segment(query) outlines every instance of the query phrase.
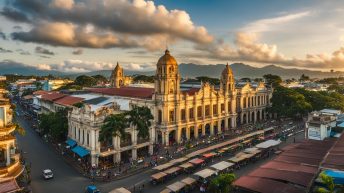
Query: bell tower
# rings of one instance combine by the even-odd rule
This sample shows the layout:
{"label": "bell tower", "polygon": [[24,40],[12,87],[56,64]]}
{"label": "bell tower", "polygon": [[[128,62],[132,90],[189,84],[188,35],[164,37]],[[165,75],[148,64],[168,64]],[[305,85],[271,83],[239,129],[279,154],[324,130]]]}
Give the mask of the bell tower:
{"label": "bell tower", "polygon": [[158,60],[156,72],[155,83],[155,91],[157,95],[164,96],[176,95],[179,94],[180,90],[179,91],[180,85],[180,76],[177,62],[173,56],[171,56],[169,50],[166,50],[164,55]]}
{"label": "bell tower", "polygon": [[220,85],[224,94],[230,94],[231,92],[235,90],[234,77],[232,70],[228,64],[228,62],[225,68],[222,72],[220,81]]}
{"label": "bell tower", "polygon": [[124,79],[123,68],[121,67],[120,66],[118,62],[117,63],[117,64],[115,68],[112,72],[110,79],[111,83],[111,86],[115,88],[119,88],[124,85]]}

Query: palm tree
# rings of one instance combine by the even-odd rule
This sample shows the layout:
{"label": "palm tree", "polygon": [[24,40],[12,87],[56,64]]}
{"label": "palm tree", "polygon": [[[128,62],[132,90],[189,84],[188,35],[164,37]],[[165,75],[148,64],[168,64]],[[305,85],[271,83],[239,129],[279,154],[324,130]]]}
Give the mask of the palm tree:
{"label": "palm tree", "polygon": [[322,188],[318,188],[317,192],[320,193],[334,193],[335,188],[334,179],[330,176],[326,175],[325,173],[321,173],[320,176],[323,183],[325,184],[326,188],[320,187]]}
{"label": "palm tree", "polygon": [[129,116],[128,122],[132,124],[132,125],[136,127],[136,129],[138,132],[138,137],[144,138],[145,140],[148,136],[149,138],[149,129],[151,125],[151,121],[153,118],[153,116],[149,108],[145,107],[134,106],[132,110],[127,113]]}
{"label": "palm tree", "polygon": [[112,138],[112,137],[116,137],[116,136],[124,138],[126,136],[125,133],[125,128],[129,127],[128,126],[127,122],[128,122],[124,114],[116,114],[114,115],[109,115],[109,116],[105,118],[104,123],[101,128],[99,136],[99,141],[108,143],[111,142]]}

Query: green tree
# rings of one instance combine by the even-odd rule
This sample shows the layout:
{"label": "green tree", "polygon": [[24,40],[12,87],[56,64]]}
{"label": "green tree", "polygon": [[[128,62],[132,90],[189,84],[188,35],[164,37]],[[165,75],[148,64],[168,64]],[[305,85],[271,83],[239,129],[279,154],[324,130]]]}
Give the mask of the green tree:
{"label": "green tree", "polygon": [[94,78],[96,80],[97,84],[103,84],[108,82],[107,78],[102,75],[95,75],[91,77]]}
{"label": "green tree", "polygon": [[241,78],[240,81],[245,82],[251,82],[251,79],[249,78]]}
{"label": "green tree", "polygon": [[40,117],[40,122],[39,126],[42,134],[46,134],[50,136],[53,140],[58,141],[63,141],[66,139],[68,131],[67,109],[66,109],[59,111],[55,113],[53,112],[46,114],[42,114]]}
{"label": "green tree", "polygon": [[212,179],[210,183],[209,188],[210,192],[215,193],[230,193],[232,189],[232,184],[236,177],[235,176],[233,173],[228,173],[224,174],[221,174],[218,176]]}
{"label": "green tree", "polygon": [[320,187],[322,188],[318,188],[317,192],[320,193],[334,193],[335,187],[334,181],[333,178],[323,173],[322,174],[321,172],[320,177],[322,181],[326,186],[326,188]]}
{"label": "green tree", "polygon": [[196,77],[196,78],[198,81],[207,82],[214,85],[218,85],[220,84],[220,80],[217,78],[213,78],[205,76],[199,76],[201,77]]}
{"label": "green tree", "polygon": [[134,106],[127,114],[129,115],[129,117],[128,121],[134,126],[135,126],[138,131],[138,136],[142,138],[146,138],[149,137],[149,129],[151,125],[151,121],[153,118],[153,116],[149,108],[145,107]]}
{"label": "green tree", "polygon": [[14,123],[15,129],[15,133],[16,131],[19,135],[24,136],[26,132],[24,128],[19,125],[18,123]]}
{"label": "green tree", "polygon": [[150,83],[154,83],[154,78],[155,76],[138,75],[137,75],[135,75],[133,79],[134,82],[143,82]]}
{"label": "green tree", "polygon": [[84,75],[80,75],[82,76],[79,76],[75,79],[74,84],[84,87],[89,87],[93,86],[97,84],[97,80],[95,78],[88,76]]}
{"label": "green tree", "polygon": [[267,74],[262,77],[265,79],[266,83],[273,86],[274,87],[275,87],[279,86],[282,82],[282,81],[281,77],[277,75]]}
{"label": "green tree", "polygon": [[296,91],[297,90],[287,88],[280,86],[279,86],[274,89],[273,95],[271,99],[272,105],[268,110],[272,113],[276,113],[280,116],[294,117],[298,117],[304,115],[305,115],[312,110],[312,105],[306,101],[305,97],[301,94]]}
{"label": "green tree", "polygon": [[109,115],[109,116],[105,118],[104,123],[101,128],[99,135],[99,141],[101,142],[108,143],[106,144],[111,143],[112,139],[112,137],[116,137],[117,136],[123,138],[127,135],[125,135],[125,130],[128,126],[128,121],[124,114],[115,114],[113,115]]}
{"label": "green tree", "polygon": [[305,75],[306,74],[303,74],[301,75],[299,80],[302,81],[306,81],[310,80],[310,77]]}

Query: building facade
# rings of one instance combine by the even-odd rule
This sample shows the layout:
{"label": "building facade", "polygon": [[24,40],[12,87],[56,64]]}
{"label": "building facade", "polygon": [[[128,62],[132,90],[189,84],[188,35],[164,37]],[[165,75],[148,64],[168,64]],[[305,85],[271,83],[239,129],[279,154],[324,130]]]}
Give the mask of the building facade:
{"label": "building facade", "polygon": [[6,92],[0,88],[0,186],[4,187],[8,185],[12,192],[14,192],[20,189],[15,179],[24,171],[24,167],[21,164],[20,159],[20,155],[17,149],[16,144],[16,139],[13,133],[16,127],[12,122],[13,111],[10,104],[9,99],[3,97]]}
{"label": "building facade", "polygon": [[[235,129],[238,125],[258,122],[267,118],[266,107],[270,106],[270,99],[272,96],[272,90],[268,88],[262,83],[245,83],[241,84],[235,82],[233,73],[228,63],[222,73],[220,79],[220,85],[216,86],[206,83],[202,83],[200,87],[183,88],[181,84],[181,77],[178,68],[178,63],[167,49],[164,55],[158,60],[157,65],[154,88],[130,87],[125,85],[123,70],[118,63],[111,76],[112,88],[99,88],[87,89],[92,94],[103,98],[90,103],[89,99],[82,102],[86,105],[82,108],[74,107],[69,113],[69,131],[68,135],[70,139],[75,140],[77,144],[90,151],[91,159],[92,164],[98,164],[99,160],[111,158],[114,162],[119,162],[124,156],[129,154],[134,161],[138,156],[138,152],[144,149],[145,152],[153,153],[153,144],[156,143],[167,145],[174,143],[178,143],[203,136],[208,136],[218,134],[230,129]],[[154,118],[150,131],[150,135],[149,139],[145,141],[138,138],[136,129],[130,127],[126,129],[129,141],[124,141],[118,137],[114,137],[111,144],[103,144],[99,142],[99,133],[104,120],[107,115],[121,113],[129,110],[135,105],[149,107]],[[78,96],[82,98],[91,98],[86,96]],[[101,102],[103,100],[108,102]]]}

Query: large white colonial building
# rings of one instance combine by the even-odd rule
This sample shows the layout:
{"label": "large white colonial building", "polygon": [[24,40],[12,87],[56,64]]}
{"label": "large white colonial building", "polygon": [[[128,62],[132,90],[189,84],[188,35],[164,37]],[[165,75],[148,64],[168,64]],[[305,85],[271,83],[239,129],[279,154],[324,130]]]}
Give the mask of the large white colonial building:
{"label": "large white colonial building", "polygon": [[[124,74],[118,64],[111,76],[111,82],[114,88],[94,88],[87,90],[90,92],[88,96],[84,95],[76,96],[84,99],[84,107],[73,107],[69,114],[69,138],[76,141],[78,145],[86,149],[91,155],[92,164],[98,164],[99,158],[106,159],[110,156],[114,162],[120,161],[122,156],[127,155],[136,160],[139,151],[143,148],[145,152],[153,153],[153,143],[160,143],[168,145],[173,142],[179,142],[206,135],[213,135],[232,128],[236,128],[238,124],[254,123],[265,119],[267,115],[265,108],[269,105],[272,94],[272,90],[268,88],[262,83],[235,83],[233,73],[229,65],[226,66],[221,74],[219,86],[210,85],[209,83],[203,83],[198,87],[185,87],[181,84],[178,63],[167,49],[164,55],[158,60],[155,78],[155,84],[154,88],[146,88],[122,86]],[[137,131],[133,128],[126,129],[128,136],[126,142],[117,137],[114,137],[111,145],[105,145],[99,142],[99,134],[101,126],[106,116],[130,110],[133,105],[144,106],[149,108],[154,118],[150,132],[150,136],[149,140],[145,140],[137,138]]]}

